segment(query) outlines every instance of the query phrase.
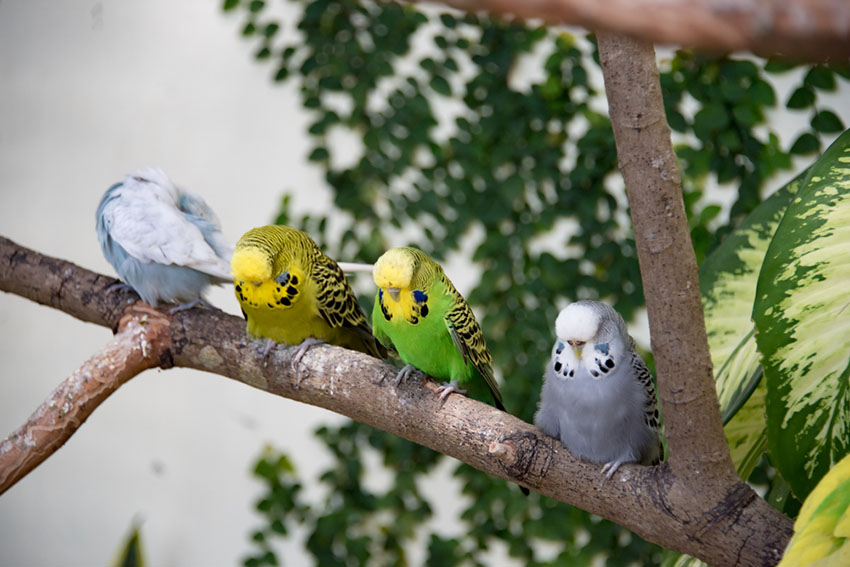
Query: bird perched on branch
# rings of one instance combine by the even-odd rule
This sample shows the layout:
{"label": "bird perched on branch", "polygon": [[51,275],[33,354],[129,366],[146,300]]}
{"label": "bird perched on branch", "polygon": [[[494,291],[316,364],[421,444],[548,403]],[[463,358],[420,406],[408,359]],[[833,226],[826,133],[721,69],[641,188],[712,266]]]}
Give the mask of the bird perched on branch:
{"label": "bird perched on branch", "polygon": [[274,342],[300,346],[293,360],[295,365],[312,345],[325,342],[355,350],[377,357],[382,357],[382,348],[378,345],[350,286],[339,266],[321,251],[313,240],[303,232],[287,226],[264,226],[247,231],[237,243],[231,261],[235,293],[247,322],[247,333],[254,337],[268,339],[264,353],[266,355]]}
{"label": "bird perched on branch", "polygon": [[604,465],[602,471],[609,479],[622,463],[636,462],[646,465],[657,464],[662,457],[656,396],[651,376],[644,362],[635,349],[634,340],[629,336],[623,318],[610,306],[596,301],[579,301],[568,306],[559,313],[555,325],[557,337],[546,372],[539,409],[535,417],[535,424],[549,435],[560,439],[573,455]]}
{"label": "bird perched on branch", "polygon": [[229,262],[233,247],[222,234],[217,217],[201,197],[185,189],[176,187],[160,169],[142,169],[109,188],[100,201],[96,215],[98,239],[104,255],[124,283],[132,287],[144,301],[154,306],[160,302],[179,303],[171,312],[193,307],[201,301],[203,292],[207,286],[231,281]]}
{"label": "bird perched on branch", "polygon": [[372,323],[376,338],[389,349],[394,349],[406,366],[397,374],[396,385],[404,379],[416,368],[438,379],[450,380],[439,389],[441,401],[452,392],[466,393],[458,386],[474,379],[484,379],[497,407],[504,410],[501,395],[492,370],[492,360],[480,328],[469,306],[438,264],[421,251],[413,248],[395,248],[387,251],[376,262],[373,274],[374,281],[379,288],[372,314]]}

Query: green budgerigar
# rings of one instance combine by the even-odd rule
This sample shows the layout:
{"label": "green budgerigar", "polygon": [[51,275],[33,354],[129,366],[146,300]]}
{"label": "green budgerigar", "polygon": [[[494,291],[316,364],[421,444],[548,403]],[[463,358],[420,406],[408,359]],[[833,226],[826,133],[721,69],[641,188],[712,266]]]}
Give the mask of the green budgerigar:
{"label": "green budgerigar", "polygon": [[466,393],[458,386],[476,378],[484,379],[498,408],[504,410],[500,393],[492,372],[492,360],[480,327],[470,307],[445,274],[442,267],[420,250],[412,248],[393,248],[384,253],[375,264],[373,275],[378,291],[372,315],[373,334],[385,347],[395,350],[406,365],[397,375],[396,385],[405,378],[416,368],[436,378],[450,381],[441,386],[439,394],[441,401],[452,392]]}

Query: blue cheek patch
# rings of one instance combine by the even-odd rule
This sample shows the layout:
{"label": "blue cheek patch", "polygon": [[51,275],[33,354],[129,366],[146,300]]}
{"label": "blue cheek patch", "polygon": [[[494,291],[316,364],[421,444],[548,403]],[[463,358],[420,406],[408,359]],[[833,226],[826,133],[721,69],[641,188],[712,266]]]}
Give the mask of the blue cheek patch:
{"label": "blue cheek patch", "polygon": [[380,302],[382,302],[383,298],[383,290],[380,288],[379,287],[378,300]]}
{"label": "blue cheek patch", "polygon": [[413,293],[413,297],[415,302],[421,304],[426,302],[428,298],[427,294],[421,291],[417,290],[416,289]]}
{"label": "blue cheek patch", "polygon": [[594,350],[595,350],[605,355],[609,354],[609,344],[607,343],[601,343],[603,344],[598,344],[594,345]]}

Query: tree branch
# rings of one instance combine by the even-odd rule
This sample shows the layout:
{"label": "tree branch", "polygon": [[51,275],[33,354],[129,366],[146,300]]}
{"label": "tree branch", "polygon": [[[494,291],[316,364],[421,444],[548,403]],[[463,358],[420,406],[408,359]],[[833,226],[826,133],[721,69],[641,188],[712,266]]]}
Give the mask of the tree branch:
{"label": "tree branch", "polygon": [[[277,346],[265,361],[255,342],[246,338],[244,321],[217,310],[193,309],[162,317],[167,345],[160,358],[176,365],[216,373],[280,396],[322,407],[400,436],[463,461],[486,473],[525,484],[542,494],[611,519],[652,542],[724,565],[773,565],[778,559],[791,532],[791,521],[773,509],[736,478],[730,483],[707,483],[705,476],[678,477],[667,463],[657,467],[623,466],[613,479],[606,482],[598,466],[577,460],[557,441],[530,425],[494,408],[462,396],[450,396],[442,408],[434,393],[437,384],[429,380],[410,380],[397,389],[390,385],[397,370],[374,358],[334,346],[313,347],[295,370],[291,366],[295,347]],[[106,290],[116,281],[93,273],[72,264],[41,255],[0,237],[0,288],[61,309],[85,320],[115,328],[132,292]],[[50,274],[59,271],[65,284],[57,287]],[[295,386],[296,371],[304,377],[299,387]],[[49,451],[47,446],[31,450]],[[0,476],[7,475],[0,464]]]}
{"label": "tree branch", "polygon": [[[749,488],[738,480],[722,428],[699,288],[699,273],[690,237],[682,195],[681,183],[664,109],[654,50],[651,44],[614,33],[601,32],[597,34],[600,59],[618,156],[628,195],[649,319],[653,354],[657,371],[659,399],[664,419],[669,452],[670,481],[669,494],[693,498],[697,509],[722,509],[726,498],[760,500]],[[775,534],[753,534],[746,544],[767,550],[778,543]],[[761,558],[769,564],[781,558],[782,545]],[[694,482],[701,483],[708,490],[694,491]],[[695,502],[707,496],[708,500]]]}
{"label": "tree branch", "polygon": [[820,61],[832,57],[843,63],[850,54],[850,4],[843,0],[749,0],[745,2],[723,0],[440,0],[446,4],[468,12],[481,10],[502,14],[512,14],[524,19],[538,18],[555,25],[577,25],[588,29],[617,32],[655,43],[679,45],[711,51],[750,51],[763,56],[780,55],[795,58]]}
{"label": "tree branch", "polygon": [[108,344],[63,382],[33,414],[25,424],[0,443],[0,495],[62,446],[76,431],[99,405],[122,384],[142,371],[162,364],[161,357],[167,352],[168,342],[168,321],[161,313],[142,303],[137,303],[130,308],[119,324],[120,330]]}

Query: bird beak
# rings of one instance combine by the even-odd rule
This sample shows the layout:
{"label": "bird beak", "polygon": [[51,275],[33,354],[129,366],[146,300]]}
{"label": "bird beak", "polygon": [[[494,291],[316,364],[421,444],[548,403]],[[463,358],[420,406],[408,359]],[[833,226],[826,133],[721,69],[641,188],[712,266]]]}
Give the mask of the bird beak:
{"label": "bird beak", "polygon": [[577,359],[581,360],[582,356],[582,347],[577,346],[573,346],[573,351]]}
{"label": "bird beak", "polygon": [[400,298],[400,289],[398,288],[387,288],[387,291],[392,298],[395,302],[399,302]]}

